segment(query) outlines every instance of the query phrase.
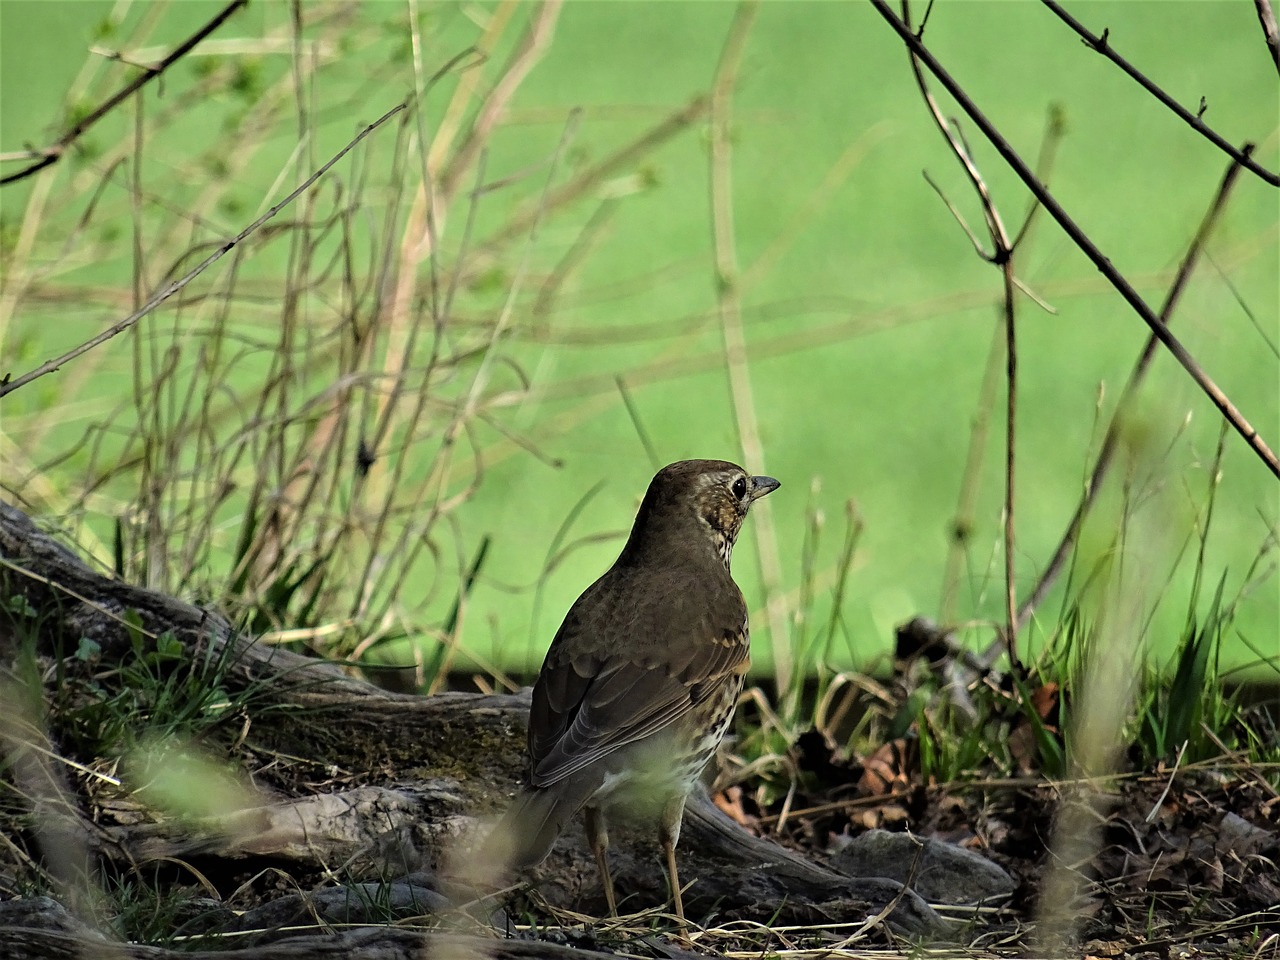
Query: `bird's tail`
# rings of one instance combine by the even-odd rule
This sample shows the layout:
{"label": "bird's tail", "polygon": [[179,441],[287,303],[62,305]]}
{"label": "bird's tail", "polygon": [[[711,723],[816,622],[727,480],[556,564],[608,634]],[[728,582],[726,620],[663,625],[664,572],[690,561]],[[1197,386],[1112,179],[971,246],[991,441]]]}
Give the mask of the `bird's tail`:
{"label": "bird's tail", "polygon": [[545,859],[563,829],[588,801],[598,785],[589,778],[563,781],[550,788],[526,788],[502,817],[484,843],[484,857],[492,863],[501,863],[508,869],[519,870],[534,866]]}

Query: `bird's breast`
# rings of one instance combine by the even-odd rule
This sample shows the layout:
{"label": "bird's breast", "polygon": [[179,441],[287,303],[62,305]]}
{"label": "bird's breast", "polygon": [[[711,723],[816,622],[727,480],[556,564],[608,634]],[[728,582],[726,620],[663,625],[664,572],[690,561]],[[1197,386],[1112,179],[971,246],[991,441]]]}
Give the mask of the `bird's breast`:
{"label": "bird's breast", "polygon": [[639,742],[617,752],[610,760],[602,783],[595,793],[592,802],[606,806],[646,807],[652,804],[660,804],[673,794],[688,794],[699,781],[708,763],[717,751],[731,724],[736,705],[744,684],[744,675],[727,676],[713,692],[678,722]]}

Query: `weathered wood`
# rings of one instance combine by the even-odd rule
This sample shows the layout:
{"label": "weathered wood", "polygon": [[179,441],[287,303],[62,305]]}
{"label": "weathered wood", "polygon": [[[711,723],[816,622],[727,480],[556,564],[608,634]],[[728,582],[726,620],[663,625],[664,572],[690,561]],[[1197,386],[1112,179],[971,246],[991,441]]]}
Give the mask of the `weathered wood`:
{"label": "weathered wood", "polygon": [[[225,949],[189,950],[116,942],[70,917],[58,904],[44,897],[29,901],[0,903],[0,960],[541,960],[615,960],[615,954],[554,942],[456,934],[384,925],[299,933],[273,942],[236,945],[244,939],[229,937],[216,943]],[[699,955],[664,944],[660,955],[667,960],[692,960]],[[633,957],[638,954],[634,947],[627,952]]]}
{"label": "weathered wood", "polygon": [[367,786],[338,792],[290,799],[229,814],[201,829],[190,823],[163,821],[107,827],[104,836],[129,862],[144,863],[165,859],[213,856],[231,860],[267,857],[308,865],[339,862],[357,874],[368,871],[408,873],[420,867],[426,851],[435,850],[474,821],[462,813],[464,801],[450,780],[405,783],[397,787]]}
{"label": "weathered wood", "polygon": [[[126,612],[152,634],[170,632],[196,656],[227,650],[235,657],[227,684],[271,684],[273,706],[250,717],[248,750],[305,757],[317,773],[307,792],[194,828],[168,822],[98,826],[95,850],[105,858],[133,865],[164,857],[287,860],[323,871],[340,862],[350,876],[392,877],[419,869],[444,877],[464,875],[498,887],[503,879],[469,857],[486,819],[511,799],[523,774],[528,695],[441,694],[430,698],[387,692],[326,664],[237,635],[219,614],[97,574],[17,509],[0,503],[1,609],[18,593],[40,614],[39,650],[47,658],[75,648],[81,636],[93,639],[107,662],[134,655]],[[694,881],[684,897],[691,918],[809,921],[858,921],[894,902],[890,922],[902,931],[936,935],[944,925],[922,900],[890,880],[854,879],[747,833],[717,810],[704,796],[691,798],[679,850],[682,879]],[[579,826],[569,829],[534,877],[549,904],[603,914],[605,905],[599,879]],[[615,828],[610,860],[624,908],[658,907],[668,898],[651,826]],[[13,615],[0,615],[0,658],[11,660],[23,625]],[[332,787],[340,771],[343,790]]]}

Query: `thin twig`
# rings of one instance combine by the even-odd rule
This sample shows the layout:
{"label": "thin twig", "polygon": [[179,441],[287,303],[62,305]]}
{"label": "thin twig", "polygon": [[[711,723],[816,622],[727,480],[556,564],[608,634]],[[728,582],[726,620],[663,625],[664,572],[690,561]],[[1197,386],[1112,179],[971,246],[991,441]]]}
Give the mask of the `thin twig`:
{"label": "thin twig", "polygon": [[[710,107],[706,96],[698,95],[628,143],[606,156],[599,162],[588,166],[552,192],[545,205],[549,209],[557,209],[595,192],[599,185],[620,172],[633,169],[641,159],[700,120]],[[484,248],[490,250],[497,248],[526,233],[540,204],[527,206],[517,211],[510,220],[484,240]]]}
{"label": "thin twig", "polygon": [[965,463],[960,479],[960,486],[955,514],[951,522],[948,536],[949,546],[944,566],[943,583],[938,619],[946,625],[954,621],[957,589],[974,528],[974,516],[988,434],[991,411],[994,407],[998,382],[999,357],[1005,341],[997,327],[993,332],[974,414],[970,423],[969,440]]}
{"label": "thin twig", "polygon": [[0,381],[0,398],[34,380],[56,371],[64,365],[130,328],[187,285],[236,246],[255,232],[301,195],[366,137],[407,107],[407,102],[402,102],[365,128],[326,163],[281,201],[230,240],[222,244],[211,254],[185,275],[166,286],[135,312],[84,343],[14,380],[9,380],[7,373]]}
{"label": "thin twig", "polygon": [[[986,184],[957,123],[948,123],[930,90],[916,53],[909,51],[911,65],[919,90],[935,123],[963,168],[980,200],[992,247],[991,254],[985,254],[973,233],[948,203],[964,228],[979,255],[1001,269],[1003,290],[1002,317],[1005,340],[1006,398],[1005,473],[1005,506],[1003,522],[1006,621],[1004,638],[1011,668],[1018,664],[1014,537],[1015,515],[1017,376],[1016,320],[1015,296],[1016,282],[1013,265],[1014,247]],[[903,24],[910,26],[909,0],[901,0]]]}
{"label": "thin twig", "polygon": [[1269,0],[1254,0],[1256,11],[1264,33],[1265,40],[1278,72],[1280,72],[1280,29],[1277,24],[1277,20]]}
{"label": "thin twig", "polygon": [[633,426],[655,472],[661,468],[662,464],[654,444],[645,426],[623,375],[618,375],[616,379],[618,390]]}
{"label": "thin twig", "polygon": [[[1041,0],[1046,7],[1084,39],[1085,45],[1109,59],[1182,120],[1241,165],[1273,186],[1280,186],[1280,175],[1265,168],[1253,160],[1248,149],[1241,150],[1233,146],[1204,122],[1200,116],[1188,110],[1112,48],[1109,41],[1109,30],[1104,30],[1100,36],[1094,34],[1068,13],[1054,0]],[[1255,0],[1259,7],[1259,18],[1263,17],[1261,7],[1268,0]],[[1267,36],[1269,45],[1274,42],[1274,31]],[[1273,17],[1271,22],[1273,31],[1275,22]]]}
{"label": "thin twig", "polygon": [[833,950],[846,949],[873,928],[882,923],[891,915],[908,893],[913,891],[923,859],[926,847],[924,842],[913,836],[911,837],[916,847],[908,872],[895,896],[877,913],[866,920],[842,941],[834,946]]}
{"label": "thin twig", "polygon": [[150,67],[139,67],[143,71],[98,107],[76,123],[53,144],[37,152],[40,157],[38,161],[12,174],[0,178],[0,186],[20,181],[55,163],[63,157],[70,146],[108,113],[138,90],[159,76],[188,53],[203,39],[218,28],[241,7],[245,6],[249,0],[233,0],[229,4],[158,63]]}
{"label": "thin twig", "polygon": [[[1040,151],[1035,168],[1036,177],[1047,184],[1049,173],[1053,167],[1059,145],[1065,135],[1066,125],[1063,108],[1058,104],[1050,104],[1044,133],[1042,137]],[[1029,235],[1039,213],[1042,208],[1035,198],[1031,196],[1022,226],[1013,241],[1014,248],[1018,247]],[[1048,312],[1055,313],[1052,309],[1024,289],[1024,291]]]}
{"label": "thin twig", "polygon": [[531,20],[518,46],[501,72],[497,81],[479,108],[466,136],[458,146],[440,175],[437,189],[445,199],[452,198],[464,174],[472,165],[481,149],[488,143],[492,132],[505,114],[513,97],[527,76],[542,59],[554,38],[555,28],[562,6],[562,0],[544,0]]}
{"label": "thin twig", "polygon": [[1016,615],[1017,605],[1014,546],[1017,385],[1017,358],[1014,297],[1013,250],[1009,249],[1001,264],[1001,269],[1004,288],[1003,305],[1004,330],[1006,337],[1005,351],[1006,369],[1006,436],[1004,546],[1006,601],[1006,644],[1010,670],[1018,668],[1017,645],[1018,624]]}
{"label": "thin twig", "polygon": [[987,252],[983,246],[981,240],[969,225],[959,210],[929,173],[926,169],[922,174],[926,182],[934,191],[946,207],[973,245],[975,253],[982,259],[989,263],[994,261],[993,255]]}
{"label": "thin twig", "polygon": [[1178,747],[1173,766],[1165,780],[1164,787],[1155,803],[1143,819],[1143,823],[1150,824],[1154,822],[1170,791],[1176,778],[1188,745],[1188,741],[1184,740]]}
{"label": "thin twig", "polygon": [[[1037,583],[1018,611],[1018,626],[1025,626],[1064,568],[1076,541],[1086,516],[1096,498],[1111,464],[1120,435],[1122,422],[1155,354],[1157,339],[1153,333],[1145,343],[1118,401],[1100,447],[1095,464],[1076,509],[1054,553]],[[1169,323],[1212,229],[1219,218],[1241,167],[1233,161],[1221,182],[1182,261],[1162,305],[1160,315],[1162,322]]]}
{"label": "thin twig", "polygon": [[[1090,238],[1074,221],[969,96],[901,19],[896,16],[885,0],[869,0],[876,9],[963,108],[989,141],[1070,238],[1138,314],[1273,474],[1280,479],[1280,461],[1256,430],[1201,367],[1187,349]],[[1243,152],[1252,152],[1250,143],[1243,148]]]}
{"label": "thin twig", "polygon": [[[965,467],[962,473],[956,512],[949,533],[949,547],[944,573],[940,618],[943,623],[953,622],[955,594],[973,526],[973,517],[986,441],[990,412],[994,405],[996,382],[996,367],[1001,347],[1001,339],[997,330],[990,346],[977,405],[977,411],[972,421]],[[1046,181],[1064,133],[1061,109],[1051,106],[1036,166],[1037,177]],[[1042,208],[1032,199],[1024,216],[1023,222],[1012,242],[1013,249],[1018,249],[1029,236],[1037,215]],[[965,230],[979,255],[985,257],[985,251],[953,205],[942,194],[941,189],[929,181]],[[1018,288],[1044,310],[1052,314],[1057,312],[1037,294],[1017,280]]]}

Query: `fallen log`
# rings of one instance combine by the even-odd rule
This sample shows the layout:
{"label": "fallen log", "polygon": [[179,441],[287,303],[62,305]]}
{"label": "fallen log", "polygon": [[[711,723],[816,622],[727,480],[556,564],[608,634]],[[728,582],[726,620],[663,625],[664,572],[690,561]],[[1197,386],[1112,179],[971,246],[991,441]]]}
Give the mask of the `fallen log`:
{"label": "fallen log", "polygon": [[[311,930],[269,943],[250,943],[237,947],[235,937],[218,941],[218,949],[184,949],[119,942],[106,937],[75,918],[54,901],[43,897],[20,901],[0,902],[0,960],[614,960],[615,954],[580,944],[460,934],[382,925],[351,928]],[[701,955],[664,944],[659,955],[666,960],[693,960]],[[639,944],[644,956],[658,956],[652,945]]]}
{"label": "fallen log", "polygon": [[[262,803],[192,823],[159,818],[146,809],[112,822],[111,805],[79,812],[81,834],[95,856],[122,869],[168,859],[238,866],[241,873],[264,864],[288,864],[320,885],[335,886],[331,865],[342,864],[344,883],[416,873],[438,878],[436,888],[459,900],[482,897],[492,890],[466,886],[458,878],[485,874],[466,859],[488,822],[513,796],[523,775],[528,696],[446,693],[425,697],[387,692],[326,663],[238,634],[219,613],[113,579],[92,569],[19,510],[0,503],[0,660],[12,662],[25,642],[45,661],[62,658],[88,638],[104,663],[135,656],[139,633],[149,642],[163,635],[182,644],[187,658],[227,657],[226,685],[257,691],[236,741],[236,756],[265,787]],[[945,927],[931,907],[892,880],[848,876],[746,832],[697,794],[688,805],[679,853],[682,877],[694,881],[684,897],[691,919],[714,923],[725,918],[809,923],[856,922],[884,911],[892,928],[917,935],[937,936]],[[547,905],[602,916],[605,904],[596,869],[580,827],[573,827],[531,879]],[[630,830],[624,822],[616,830],[610,859],[624,909],[653,908],[666,902],[667,890],[650,829]],[[33,636],[15,610],[37,611],[39,629]],[[281,757],[295,758],[287,778],[273,777]],[[61,939],[34,956],[60,956]],[[397,932],[379,956],[396,956]],[[126,806],[133,800],[124,790],[114,801]],[[377,936],[363,933],[358,941],[368,947]],[[492,889],[505,878],[488,876]],[[74,757],[82,765],[98,758]],[[122,956],[167,956],[142,952]]]}

